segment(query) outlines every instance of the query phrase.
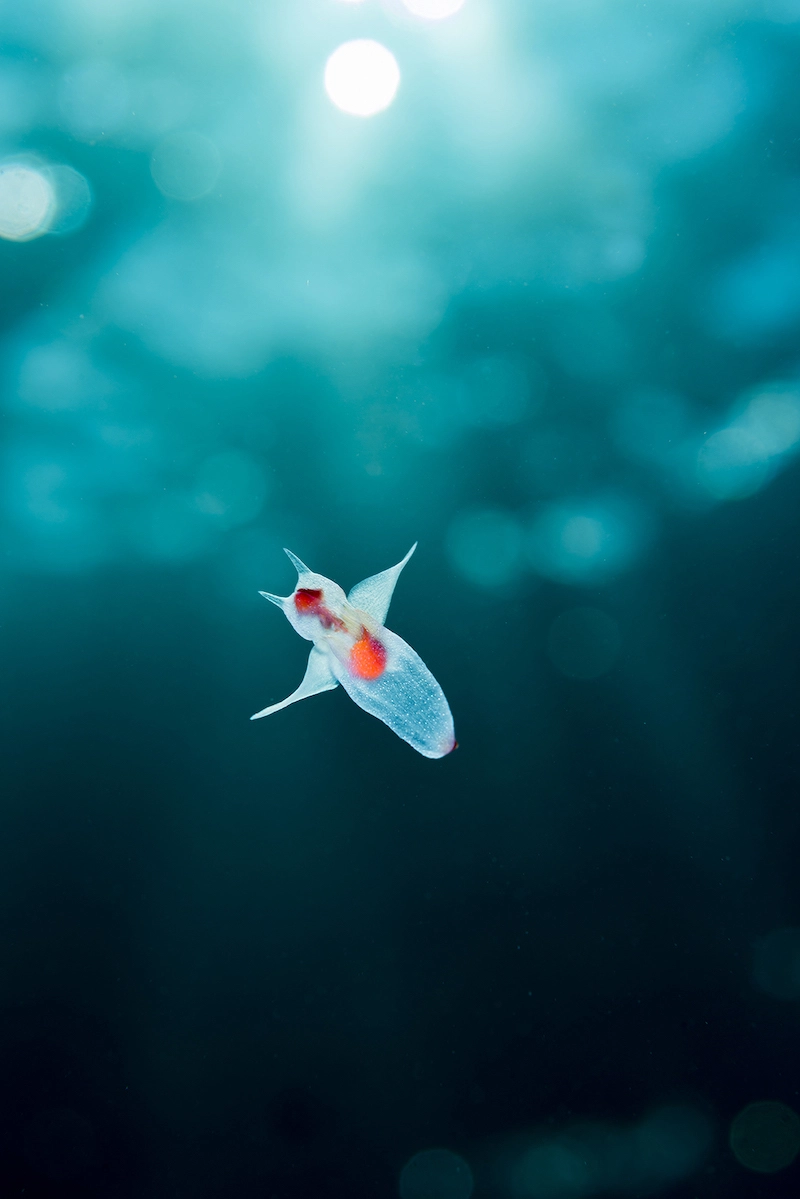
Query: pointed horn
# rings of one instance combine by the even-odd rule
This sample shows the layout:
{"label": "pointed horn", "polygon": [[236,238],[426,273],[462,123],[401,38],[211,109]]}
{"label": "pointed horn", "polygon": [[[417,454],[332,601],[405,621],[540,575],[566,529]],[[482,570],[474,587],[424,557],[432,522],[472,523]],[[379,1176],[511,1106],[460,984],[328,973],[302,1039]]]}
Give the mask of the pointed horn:
{"label": "pointed horn", "polygon": [[284,551],[287,555],[297,571],[299,576],[305,573],[312,573],[306,565],[295,555],[288,549],[284,548]]}
{"label": "pointed horn", "polygon": [[277,606],[283,608],[286,601],[285,598],[263,591],[259,591],[259,594]]}

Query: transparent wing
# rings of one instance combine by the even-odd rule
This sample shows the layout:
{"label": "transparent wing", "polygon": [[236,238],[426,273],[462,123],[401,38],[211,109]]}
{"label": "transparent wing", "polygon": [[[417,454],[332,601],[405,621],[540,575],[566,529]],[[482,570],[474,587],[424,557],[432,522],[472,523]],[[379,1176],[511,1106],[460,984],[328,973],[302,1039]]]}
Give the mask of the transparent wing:
{"label": "transparent wing", "polygon": [[377,679],[365,679],[351,674],[346,664],[332,657],[331,666],[339,681],[356,704],[382,721],[415,749],[428,758],[441,758],[455,747],[453,718],[441,688],[421,659],[400,637],[386,629],[381,629],[380,639],[387,651],[386,668]]}
{"label": "transparent wing", "polygon": [[305,675],[300,685],[292,694],[282,701],[268,707],[252,716],[251,720],[258,719],[269,715],[301,700],[322,692],[336,688],[339,683],[330,670],[328,655],[315,646],[311,650]]}
{"label": "transparent wing", "polygon": [[416,541],[401,562],[389,569],[370,577],[355,585],[348,596],[348,603],[366,613],[381,624],[384,623],[399,575],[417,547]]}

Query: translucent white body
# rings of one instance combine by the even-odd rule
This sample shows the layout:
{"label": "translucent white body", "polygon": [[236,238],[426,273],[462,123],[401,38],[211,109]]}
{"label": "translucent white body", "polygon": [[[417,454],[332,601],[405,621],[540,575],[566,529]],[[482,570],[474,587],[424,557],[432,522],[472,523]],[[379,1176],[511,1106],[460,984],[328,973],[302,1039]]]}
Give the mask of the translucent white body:
{"label": "translucent white body", "polygon": [[378,718],[425,757],[442,758],[455,747],[453,719],[442,689],[415,651],[383,625],[398,576],[416,548],[416,543],[399,564],[354,586],[348,597],[336,583],[311,571],[289,551],[285,551],[298,571],[298,582],[293,594],[283,598],[264,592],[259,593],[282,609],[297,633],[313,643],[305,675],[298,689],[285,699],[255,714],[251,720],[267,716],[300,700],[341,685],[356,704]]}

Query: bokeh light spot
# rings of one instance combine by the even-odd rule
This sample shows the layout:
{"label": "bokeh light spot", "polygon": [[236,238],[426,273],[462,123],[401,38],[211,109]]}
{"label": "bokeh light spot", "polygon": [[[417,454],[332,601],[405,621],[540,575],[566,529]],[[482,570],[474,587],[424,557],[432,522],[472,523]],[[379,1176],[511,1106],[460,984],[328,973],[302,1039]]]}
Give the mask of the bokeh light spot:
{"label": "bokeh light spot", "polygon": [[527,547],[530,564],[537,573],[557,581],[579,583],[596,583],[612,576],[628,566],[641,548],[644,518],[628,504],[612,500],[578,504],[554,503],[545,507],[535,519],[529,533]]}
{"label": "bokeh light spot", "polygon": [[103,408],[114,391],[114,384],[108,377],[96,369],[83,347],[63,337],[55,341],[32,347],[24,356],[19,367],[17,394],[25,404],[50,412],[73,411],[88,407]]}
{"label": "bokeh light spot", "polygon": [[398,1187],[401,1199],[470,1199],[474,1184],[471,1170],[467,1162],[457,1154],[449,1150],[440,1148],[420,1151],[411,1157],[401,1171]]}
{"label": "bokeh light spot", "polygon": [[76,231],[84,224],[92,207],[93,197],[91,188],[86,178],[78,171],[66,164],[59,164],[48,168],[47,175],[55,193],[56,211],[48,229],[53,234],[65,235]]}
{"label": "bokeh light spot", "polygon": [[751,1170],[762,1173],[775,1173],[789,1166],[794,1160],[800,1150],[800,1118],[792,1108],[780,1101],[759,1101],[746,1106],[732,1121],[729,1140],[731,1149],[740,1164]]}
{"label": "bokeh light spot", "polygon": [[702,1164],[713,1144],[713,1127],[707,1114],[687,1105],[671,1104],[653,1110],[637,1123],[624,1128],[591,1122],[572,1125],[550,1140],[533,1139],[526,1145],[520,1140],[502,1164],[499,1176],[505,1178],[505,1186],[498,1193],[511,1195],[512,1199],[578,1199],[596,1195],[653,1194],[693,1174]]}
{"label": "bokeh light spot", "polygon": [[749,431],[768,457],[780,455],[795,447],[800,439],[800,392],[795,388],[774,386],[760,391],[751,398],[737,422],[740,427]]}
{"label": "bokeh light spot", "polygon": [[723,500],[743,499],[755,494],[771,476],[772,468],[764,445],[749,429],[730,427],[719,430],[710,436],[699,449],[697,460],[697,471],[700,482],[713,497]]}
{"label": "bokeh light spot", "polygon": [[784,927],[772,931],[758,941],[755,946],[753,968],[754,980],[759,989],[775,998],[786,1000],[800,999],[800,928]]}
{"label": "bokeh light spot", "polygon": [[619,627],[614,619],[597,608],[578,606],[561,613],[553,622],[548,633],[547,644],[548,654],[556,669],[569,678],[587,680],[599,677],[612,668],[618,655],[621,642]]}
{"label": "bokeh light spot", "polygon": [[599,555],[603,547],[606,535],[602,522],[594,517],[580,515],[571,517],[565,521],[561,535],[561,544],[567,553],[579,558],[593,559]]}
{"label": "bokeh light spot", "polygon": [[191,201],[202,197],[211,191],[219,178],[221,163],[219,152],[213,142],[197,132],[187,131],[166,136],[156,148],[151,158],[150,169],[156,185],[165,196],[182,201]]}
{"label": "bokeh light spot", "polygon": [[800,390],[791,384],[771,383],[749,392],[738,406],[729,424],[708,437],[698,451],[696,469],[698,480],[716,499],[729,500],[746,498],[761,489],[779,469],[782,456],[796,449],[800,440]]}
{"label": "bokeh light spot", "polygon": [[406,8],[414,15],[430,20],[441,20],[453,15],[463,7],[465,0],[403,0]]}
{"label": "bokeh light spot", "polygon": [[8,162],[0,165],[0,238],[16,241],[27,241],[39,236],[48,230],[55,208],[55,195],[53,187],[43,172],[21,162]]}
{"label": "bokeh light spot", "polygon": [[647,1191],[671,1185],[690,1175],[698,1169],[710,1150],[713,1140],[713,1129],[707,1116],[694,1108],[682,1105],[669,1105],[651,1112],[635,1129],[634,1142],[640,1186]]}
{"label": "bokeh light spot", "polygon": [[567,1144],[553,1143],[542,1143],[531,1147],[517,1164],[513,1173],[512,1188],[515,1199],[579,1199],[593,1190],[593,1179],[584,1157],[577,1148]]}
{"label": "bokeh light spot", "polygon": [[364,117],[373,115],[387,108],[395,97],[400,81],[400,72],[396,60],[390,51],[380,43],[370,39],[358,39],[343,44],[330,55],[325,68],[324,82],[327,93],[332,102],[344,112]]}
{"label": "bokeh light spot", "polygon": [[501,509],[485,508],[461,513],[453,522],[447,534],[446,547],[452,565],[459,574],[471,583],[488,588],[503,586],[512,581],[520,571],[523,536],[520,523],[514,515]]}
{"label": "bokeh light spot", "polygon": [[17,528],[20,536],[19,549],[22,561],[36,569],[61,572],[86,570],[109,553],[109,522],[106,513],[101,513],[88,495],[86,461],[64,453],[54,456],[44,447],[19,442],[10,447],[6,464],[7,514]]}

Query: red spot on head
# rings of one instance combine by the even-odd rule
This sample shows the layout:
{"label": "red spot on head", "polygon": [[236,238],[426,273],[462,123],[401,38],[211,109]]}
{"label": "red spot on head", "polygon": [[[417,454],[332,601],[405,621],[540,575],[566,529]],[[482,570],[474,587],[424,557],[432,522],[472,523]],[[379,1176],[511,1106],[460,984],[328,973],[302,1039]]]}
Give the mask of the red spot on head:
{"label": "red spot on head", "polygon": [[314,614],[318,609],[322,599],[323,594],[322,590],[301,588],[296,591],[294,598],[295,606],[298,613],[303,614]]}
{"label": "red spot on head", "polygon": [[363,679],[376,679],[385,671],[387,654],[385,647],[375,638],[370,635],[366,630],[362,629],[362,636],[351,648],[349,657],[352,673]]}
{"label": "red spot on head", "polygon": [[344,632],[346,627],[342,620],[331,612],[323,603],[323,591],[319,589],[299,588],[294,595],[295,610],[301,615],[316,616],[325,629],[337,629]]}

